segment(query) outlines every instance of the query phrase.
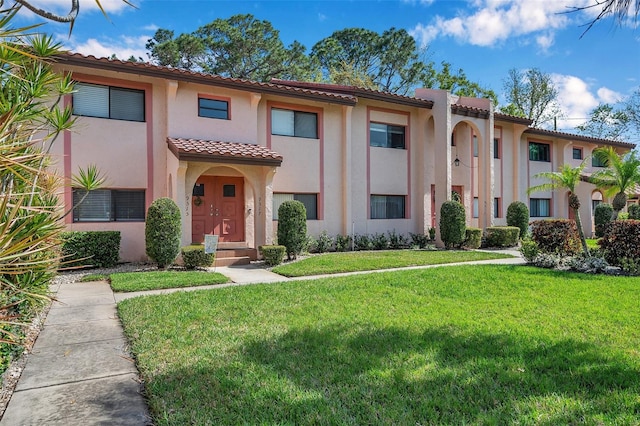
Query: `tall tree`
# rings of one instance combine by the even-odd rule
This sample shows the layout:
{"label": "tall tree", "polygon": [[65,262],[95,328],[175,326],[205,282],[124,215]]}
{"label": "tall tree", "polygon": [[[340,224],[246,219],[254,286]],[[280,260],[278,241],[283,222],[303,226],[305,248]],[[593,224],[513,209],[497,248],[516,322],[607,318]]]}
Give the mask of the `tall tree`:
{"label": "tall tree", "polygon": [[203,40],[191,34],[182,34],[175,39],[173,31],[164,29],[158,29],[151,40],[150,38],[145,47],[149,52],[149,56],[155,60],[159,65],[196,71],[202,68],[200,65],[205,59],[206,48]]}
{"label": "tall tree", "polygon": [[273,78],[300,80],[308,80],[313,79],[315,68],[306,54],[306,48],[295,40],[289,47],[285,47],[279,36],[279,31],[273,28],[270,22],[256,19],[252,14],[233,15],[227,19],[217,19],[201,27],[191,34],[185,34],[175,37],[173,31],[160,28],[146,46],[152,59],[159,64],[200,71],[236,78],[248,79],[256,81],[268,81]]}
{"label": "tall tree", "polygon": [[606,195],[615,195],[612,204],[613,209],[612,220],[617,219],[620,211],[626,206],[627,198],[627,193],[640,183],[640,158],[636,151],[631,151],[623,155],[618,154],[612,146],[595,149],[593,155],[608,166],[606,168],[593,174],[590,178],[590,182],[594,183],[597,187],[603,189]]}
{"label": "tall tree", "polygon": [[601,104],[592,110],[588,121],[581,125],[576,126],[576,129],[582,134],[593,137],[620,141],[623,137],[628,129],[630,120],[629,116],[625,110],[616,110],[611,104]]}
{"label": "tall tree", "polygon": [[467,78],[466,74],[462,69],[458,69],[454,74],[452,71],[452,65],[444,60],[441,64],[441,68],[438,72],[433,63],[428,64],[428,73],[426,79],[422,81],[424,86],[430,88],[435,88],[450,91],[453,95],[461,96],[487,98],[491,100],[496,106],[498,103],[497,95],[493,90],[482,87],[480,84],[471,81]]}
{"label": "tall tree", "polygon": [[551,121],[560,115],[560,109],[556,101],[558,92],[553,83],[550,76],[537,68],[522,71],[515,69],[510,69],[506,78],[503,82],[508,105],[504,108],[501,111],[529,119],[533,121],[532,125],[535,127]]}
{"label": "tall tree", "polygon": [[318,62],[325,78],[329,79],[332,73],[344,69],[345,64],[351,68],[355,75],[366,76],[375,84],[378,90],[406,95],[425,78],[428,67],[421,59],[424,53],[418,46],[413,38],[403,29],[390,28],[381,34],[362,28],[348,28],[334,32],[331,36],[317,42],[312,48],[310,55],[312,59]]}
{"label": "tall tree", "polygon": [[547,180],[547,182],[528,188],[527,193],[554,190],[569,190],[569,206],[573,211],[584,254],[588,256],[589,252],[581,221],[579,209],[581,204],[579,198],[576,193],[576,188],[582,179],[582,175],[587,163],[587,159],[584,159],[580,165],[576,167],[564,163],[557,172],[545,172],[537,174],[533,177]]}

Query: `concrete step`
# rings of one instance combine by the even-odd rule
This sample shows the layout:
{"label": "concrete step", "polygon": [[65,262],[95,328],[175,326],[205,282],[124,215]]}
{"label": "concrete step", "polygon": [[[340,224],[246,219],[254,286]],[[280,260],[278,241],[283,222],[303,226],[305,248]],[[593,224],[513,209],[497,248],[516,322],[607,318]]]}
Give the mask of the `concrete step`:
{"label": "concrete step", "polygon": [[214,266],[218,267],[222,266],[243,265],[247,265],[251,263],[251,259],[247,256],[220,257],[216,256],[214,263]]}
{"label": "concrete step", "polygon": [[257,260],[257,250],[252,248],[248,248],[235,248],[221,249],[219,248],[216,252],[216,259],[230,258],[243,257],[247,257],[251,260]]}

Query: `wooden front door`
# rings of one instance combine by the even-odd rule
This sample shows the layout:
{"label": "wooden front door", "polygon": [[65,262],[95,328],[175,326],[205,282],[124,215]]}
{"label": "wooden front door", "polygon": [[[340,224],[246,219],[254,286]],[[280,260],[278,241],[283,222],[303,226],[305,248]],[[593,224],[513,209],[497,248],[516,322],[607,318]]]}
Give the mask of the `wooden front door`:
{"label": "wooden front door", "polygon": [[201,176],[194,185],[192,200],[192,243],[203,243],[205,234],[218,235],[221,242],[237,242],[244,241],[244,179],[236,177]]}

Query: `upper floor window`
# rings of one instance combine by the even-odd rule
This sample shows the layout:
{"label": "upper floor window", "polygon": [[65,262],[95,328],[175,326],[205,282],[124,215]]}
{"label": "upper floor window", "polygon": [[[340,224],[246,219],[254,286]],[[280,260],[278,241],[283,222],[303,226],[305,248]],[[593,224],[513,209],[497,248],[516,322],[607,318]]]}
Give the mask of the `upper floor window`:
{"label": "upper floor window", "polygon": [[145,122],[145,92],[140,90],[84,83],[77,83],[75,87],[76,91],[73,95],[73,115],[132,121]]}
{"label": "upper floor window", "polygon": [[73,201],[74,205],[73,216],[73,222],[92,222],[115,221],[145,221],[145,190],[116,190],[104,189],[89,191],[73,188]]}
{"label": "upper floor window", "polygon": [[314,113],[272,108],[271,113],[271,131],[272,135],[277,135],[298,137],[318,139],[318,115]]}
{"label": "upper floor window", "polygon": [[493,155],[494,159],[500,159],[501,157],[501,140],[498,138],[494,138],[493,145],[494,151]]}
{"label": "upper floor window", "polygon": [[550,144],[531,142],[529,144],[529,161],[535,161],[550,162]]}
{"label": "upper floor window", "polygon": [[377,147],[395,148],[404,149],[405,147],[405,127],[371,122],[370,125],[370,145]]}
{"label": "upper floor window", "polygon": [[370,209],[371,219],[388,219],[405,218],[405,196],[391,195],[370,195]]}
{"label": "upper floor window", "polygon": [[593,157],[592,155],[592,167],[607,167],[607,163],[606,161],[602,161],[601,159],[594,155]]}
{"label": "upper floor window", "polygon": [[198,98],[198,116],[202,117],[220,119],[229,120],[229,102],[224,100],[202,98]]}
{"label": "upper floor window", "polygon": [[478,157],[479,155],[479,146],[478,139],[477,135],[474,134],[472,139],[473,141],[473,155],[474,157]]}
{"label": "upper floor window", "polygon": [[317,220],[318,216],[317,211],[317,194],[313,193],[309,193],[305,194],[301,193],[293,194],[295,193],[273,193],[273,219],[278,221],[278,209],[283,202],[293,200],[302,202],[304,205],[306,210],[307,220]]}
{"label": "upper floor window", "polygon": [[573,149],[572,147],[572,158],[575,160],[582,160],[583,158],[583,152],[582,148],[578,148],[574,147]]}

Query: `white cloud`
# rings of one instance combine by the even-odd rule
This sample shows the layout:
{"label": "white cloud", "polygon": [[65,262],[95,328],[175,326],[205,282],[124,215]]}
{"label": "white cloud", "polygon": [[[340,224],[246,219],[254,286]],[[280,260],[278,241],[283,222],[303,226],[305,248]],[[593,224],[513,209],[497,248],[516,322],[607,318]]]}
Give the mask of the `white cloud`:
{"label": "white cloud", "polygon": [[73,52],[88,55],[92,55],[98,57],[109,57],[114,54],[120,59],[125,60],[132,56],[136,58],[140,57],[144,60],[148,60],[147,52],[145,48],[145,45],[150,36],[144,36],[130,37],[122,36],[115,40],[99,40],[91,38],[81,43],[74,43],[73,41],[65,43],[66,47]]}
{"label": "white cloud", "polygon": [[551,78],[558,92],[558,101],[561,109],[566,117],[558,121],[558,127],[562,129],[572,128],[585,122],[591,111],[601,103],[616,103],[624,98],[621,94],[605,87],[601,87],[594,90],[588,83],[577,77],[569,75],[552,74]]}
{"label": "white cloud", "polygon": [[[465,10],[460,10],[457,15],[449,18],[438,16],[434,17],[428,25],[419,24],[410,32],[423,46],[438,37],[450,36],[461,42],[481,46],[492,46],[513,38],[523,36],[534,36],[539,47],[543,50],[547,49],[554,43],[554,31],[566,27],[570,21],[570,15],[565,14],[572,6],[583,6],[591,4],[591,0],[563,0],[543,1],[521,0],[473,0]],[[585,14],[577,14],[583,18]],[[594,12],[590,9],[588,13]]]}

